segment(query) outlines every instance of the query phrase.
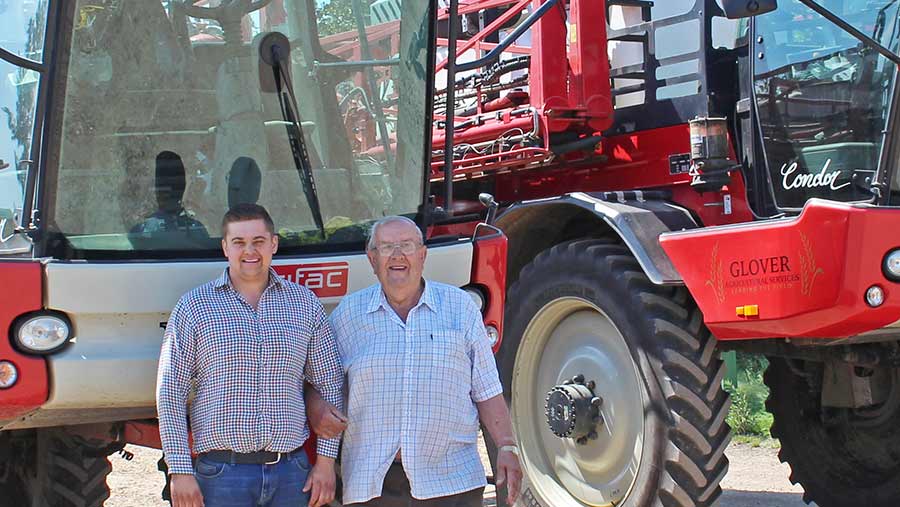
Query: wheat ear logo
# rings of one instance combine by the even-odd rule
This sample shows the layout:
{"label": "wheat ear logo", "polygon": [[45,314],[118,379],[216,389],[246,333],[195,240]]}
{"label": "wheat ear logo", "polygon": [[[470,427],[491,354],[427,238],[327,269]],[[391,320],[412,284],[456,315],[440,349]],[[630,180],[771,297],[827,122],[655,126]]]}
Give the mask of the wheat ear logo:
{"label": "wheat ear logo", "polygon": [[725,302],[726,296],[724,282],[724,267],[722,262],[718,257],[718,253],[719,243],[717,242],[714,246],[711,252],[710,272],[709,277],[706,282],[706,285],[711,287],[713,290],[717,300],[720,304]]}
{"label": "wheat ear logo", "polygon": [[801,294],[807,296],[811,295],[813,284],[817,276],[824,273],[823,269],[817,266],[811,243],[805,234],[801,232],[800,235],[802,246],[799,256],[801,269],[800,278],[801,276]]}

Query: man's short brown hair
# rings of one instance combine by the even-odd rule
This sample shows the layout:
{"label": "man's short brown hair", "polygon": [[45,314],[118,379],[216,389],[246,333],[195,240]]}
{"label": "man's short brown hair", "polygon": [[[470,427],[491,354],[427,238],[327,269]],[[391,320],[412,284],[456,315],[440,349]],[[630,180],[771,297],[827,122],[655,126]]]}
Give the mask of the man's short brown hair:
{"label": "man's short brown hair", "polygon": [[249,221],[254,220],[263,220],[270,234],[275,235],[275,228],[273,220],[265,208],[261,205],[248,203],[242,203],[234,206],[227,211],[222,220],[222,237],[225,238],[228,224],[235,222]]}

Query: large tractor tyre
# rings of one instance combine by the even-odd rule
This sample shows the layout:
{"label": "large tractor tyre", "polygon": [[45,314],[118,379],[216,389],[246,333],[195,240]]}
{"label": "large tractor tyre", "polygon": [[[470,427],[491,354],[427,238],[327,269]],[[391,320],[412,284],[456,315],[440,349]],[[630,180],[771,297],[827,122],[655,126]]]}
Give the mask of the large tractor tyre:
{"label": "large tractor tyre", "polygon": [[5,490],[0,504],[19,507],[101,507],[110,494],[106,479],[112,468],[107,457],[109,448],[100,443],[89,442],[60,430],[43,429],[36,432],[25,446],[27,459],[18,459],[10,474],[10,479],[14,485],[9,496]]}
{"label": "large tractor tyre", "polygon": [[[611,505],[629,507],[700,507],[714,505],[721,493],[720,483],[729,466],[724,453],[731,436],[725,418],[731,401],[720,385],[726,369],[717,354],[715,340],[702,323],[702,316],[683,287],[661,287],[650,282],[629,250],[615,240],[592,239],[565,242],[539,254],[522,272],[508,294],[504,339],[497,357],[526,475],[525,505],[568,507]],[[498,492],[498,503],[505,502],[505,492]],[[496,451],[489,441],[491,458]]]}
{"label": "large tractor tyre", "polygon": [[771,391],[766,406],[775,418],[770,433],[781,441],[779,459],[792,467],[791,483],[802,485],[805,491],[803,498],[807,503],[814,501],[821,507],[841,507],[851,505],[863,505],[867,507],[894,507],[900,504],[900,394],[897,390],[898,380],[895,375],[893,392],[885,404],[868,409],[857,410],[821,407],[821,388],[811,386],[802,368],[793,368],[785,359],[771,358],[764,380]]}

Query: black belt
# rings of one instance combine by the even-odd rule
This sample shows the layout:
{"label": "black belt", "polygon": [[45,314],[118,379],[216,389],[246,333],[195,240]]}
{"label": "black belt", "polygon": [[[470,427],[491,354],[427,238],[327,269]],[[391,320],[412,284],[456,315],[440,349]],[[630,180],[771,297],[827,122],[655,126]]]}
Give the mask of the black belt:
{"label": "black belt", "polygon": [[213,461],[232,464],[267,464],[271,465],[280,462],[282,458],[286,458],[298,452],[304,452],[302,447],[292,451],[283,453],[267,451],[260,451],[249,453],[240,453],[228,450],[215,450],[199,454],[201,456]]}

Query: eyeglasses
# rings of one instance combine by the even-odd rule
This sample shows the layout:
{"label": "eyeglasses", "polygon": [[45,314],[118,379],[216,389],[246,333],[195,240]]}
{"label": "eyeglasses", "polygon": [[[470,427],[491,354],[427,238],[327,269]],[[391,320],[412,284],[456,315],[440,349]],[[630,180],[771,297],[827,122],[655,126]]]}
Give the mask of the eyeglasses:
{"label": "eyeglasses", "polygon": [[393,243],[383,243],[376,246],[375,249],[381,256],[391,256],[398,248],[403,255],[413,255],[421,245],[417,242],[409,240]]}

